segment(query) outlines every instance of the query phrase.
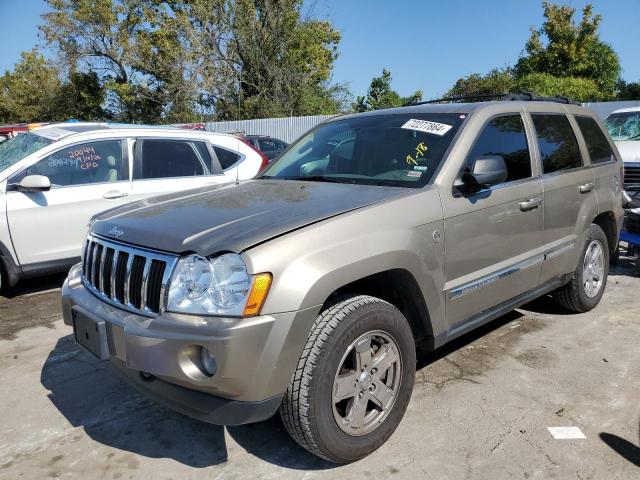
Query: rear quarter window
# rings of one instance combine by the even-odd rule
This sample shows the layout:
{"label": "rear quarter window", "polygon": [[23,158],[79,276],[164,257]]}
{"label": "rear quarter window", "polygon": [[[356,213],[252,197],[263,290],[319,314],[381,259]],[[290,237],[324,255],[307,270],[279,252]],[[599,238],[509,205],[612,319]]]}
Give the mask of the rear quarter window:
{"label": "rear quarter window", "polygon": [[240,160],[241,156],[238,154],[217,146],[213,146],[213,148],[220,164],[222,169],[225,170],[233,166]]}
{"label": "rear quarter window", "polygon": [[578,145],[573,129],[566,115],[562,114],[531,114],[534,125],[543,169],[543,173],[547,174],[577,168],[583,164]]}
{"label": "rear quarter window", "polygon": [[593,118],[581,116],[576,116],[575,118],[585,141],[590,158],[592,164],[597,164],[615,161],[615,157],[608,141],[604,133],[597,123]]}

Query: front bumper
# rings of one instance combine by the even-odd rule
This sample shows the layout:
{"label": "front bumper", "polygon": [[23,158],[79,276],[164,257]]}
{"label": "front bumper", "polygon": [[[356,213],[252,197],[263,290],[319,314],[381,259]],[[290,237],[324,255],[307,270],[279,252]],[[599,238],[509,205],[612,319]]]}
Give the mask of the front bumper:
{"label": "front bumper", "polygon": [[[74,311],[80,311],[105,322],[109,359],[112,366],[134,387],[173,409],[192,417],[215,424],[230,425],[264,420],[274,414],[288,385],[320,306],[294,312],[288,312],[242,319],[234,318],[204,317],[166,313],[152,318],[125,311],[100,300],[82,284],[79,267],[73,267],[62,289],[63,318],[66,324],[73,325]],[[199,363],[199,352],[203,346],[214,356],[217,367],[216,373],[210,377],[204,374]]]}

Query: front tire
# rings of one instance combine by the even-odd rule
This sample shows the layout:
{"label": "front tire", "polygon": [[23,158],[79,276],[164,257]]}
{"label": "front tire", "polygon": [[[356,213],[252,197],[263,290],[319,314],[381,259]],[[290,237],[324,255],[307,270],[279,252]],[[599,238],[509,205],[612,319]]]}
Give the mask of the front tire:
{"label": "front tire", "polygon": [[8,276],[2,259],[0,256],[0,294],[4,294],[3,295],[7,293],[9,289],[9,285]]}
{"label": "front tire", "polygon": [[334,463],[347,463],[361,459],[380,447],[392,434],[400,422],[409,402],[414,382],[416,361],[415,344],[409,324],[400,311],[386,301],[371,296],[355,296],[342,301],[322,312],[315,322],[284,398],[280,411],[286,429],[296,442],[315,455]]}
{"label": "front tire", "polygon": [[609,247],[607,238],[602,229],[597,224],[592,224],[579,261],[571,281],[567,284],[555,291],[553,295],[556,301],[564,308],[577,313],[583,313],[591,310],[597,306],[601,299],[605,289],[609,270]]}

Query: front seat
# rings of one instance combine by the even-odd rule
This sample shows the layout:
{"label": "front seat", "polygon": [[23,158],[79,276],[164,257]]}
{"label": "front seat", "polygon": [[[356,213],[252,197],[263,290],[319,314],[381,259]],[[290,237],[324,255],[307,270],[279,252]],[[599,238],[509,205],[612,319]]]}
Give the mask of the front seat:
{"label": "front seat", "polygon": [[118,175],[117,162],[115,156],[109,154],[104,160],[102,171],[98,173],[97,177],[97,181],[104,183],[116,182],[118,179]]}

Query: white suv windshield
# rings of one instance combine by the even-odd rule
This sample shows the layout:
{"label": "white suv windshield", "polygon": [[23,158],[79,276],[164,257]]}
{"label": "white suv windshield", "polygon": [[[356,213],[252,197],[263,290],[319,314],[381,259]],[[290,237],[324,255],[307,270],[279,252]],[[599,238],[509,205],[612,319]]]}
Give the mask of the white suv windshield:
{"label": "white suv windshield", "polygon": [[604,122],[613,140],[617,141],[640,140],[640,111],[634,111],[628,112],[613,113],[606,118],[605,122]]}
{"label": "white suv windshield", "polygon": [[434,174],[464,117],[459,114],[440,114],[409,113],[405,114],[386,114],[358,116],[322,124],[300,139],[266,170],[261,178],[271,178],[419,188],[428,183]]}
{"label": "white suv windshield", "polygon": [[53,140],[31,133],[24,133],[0,143],[0,172],[15,164],[36,151],[52,143]]}

